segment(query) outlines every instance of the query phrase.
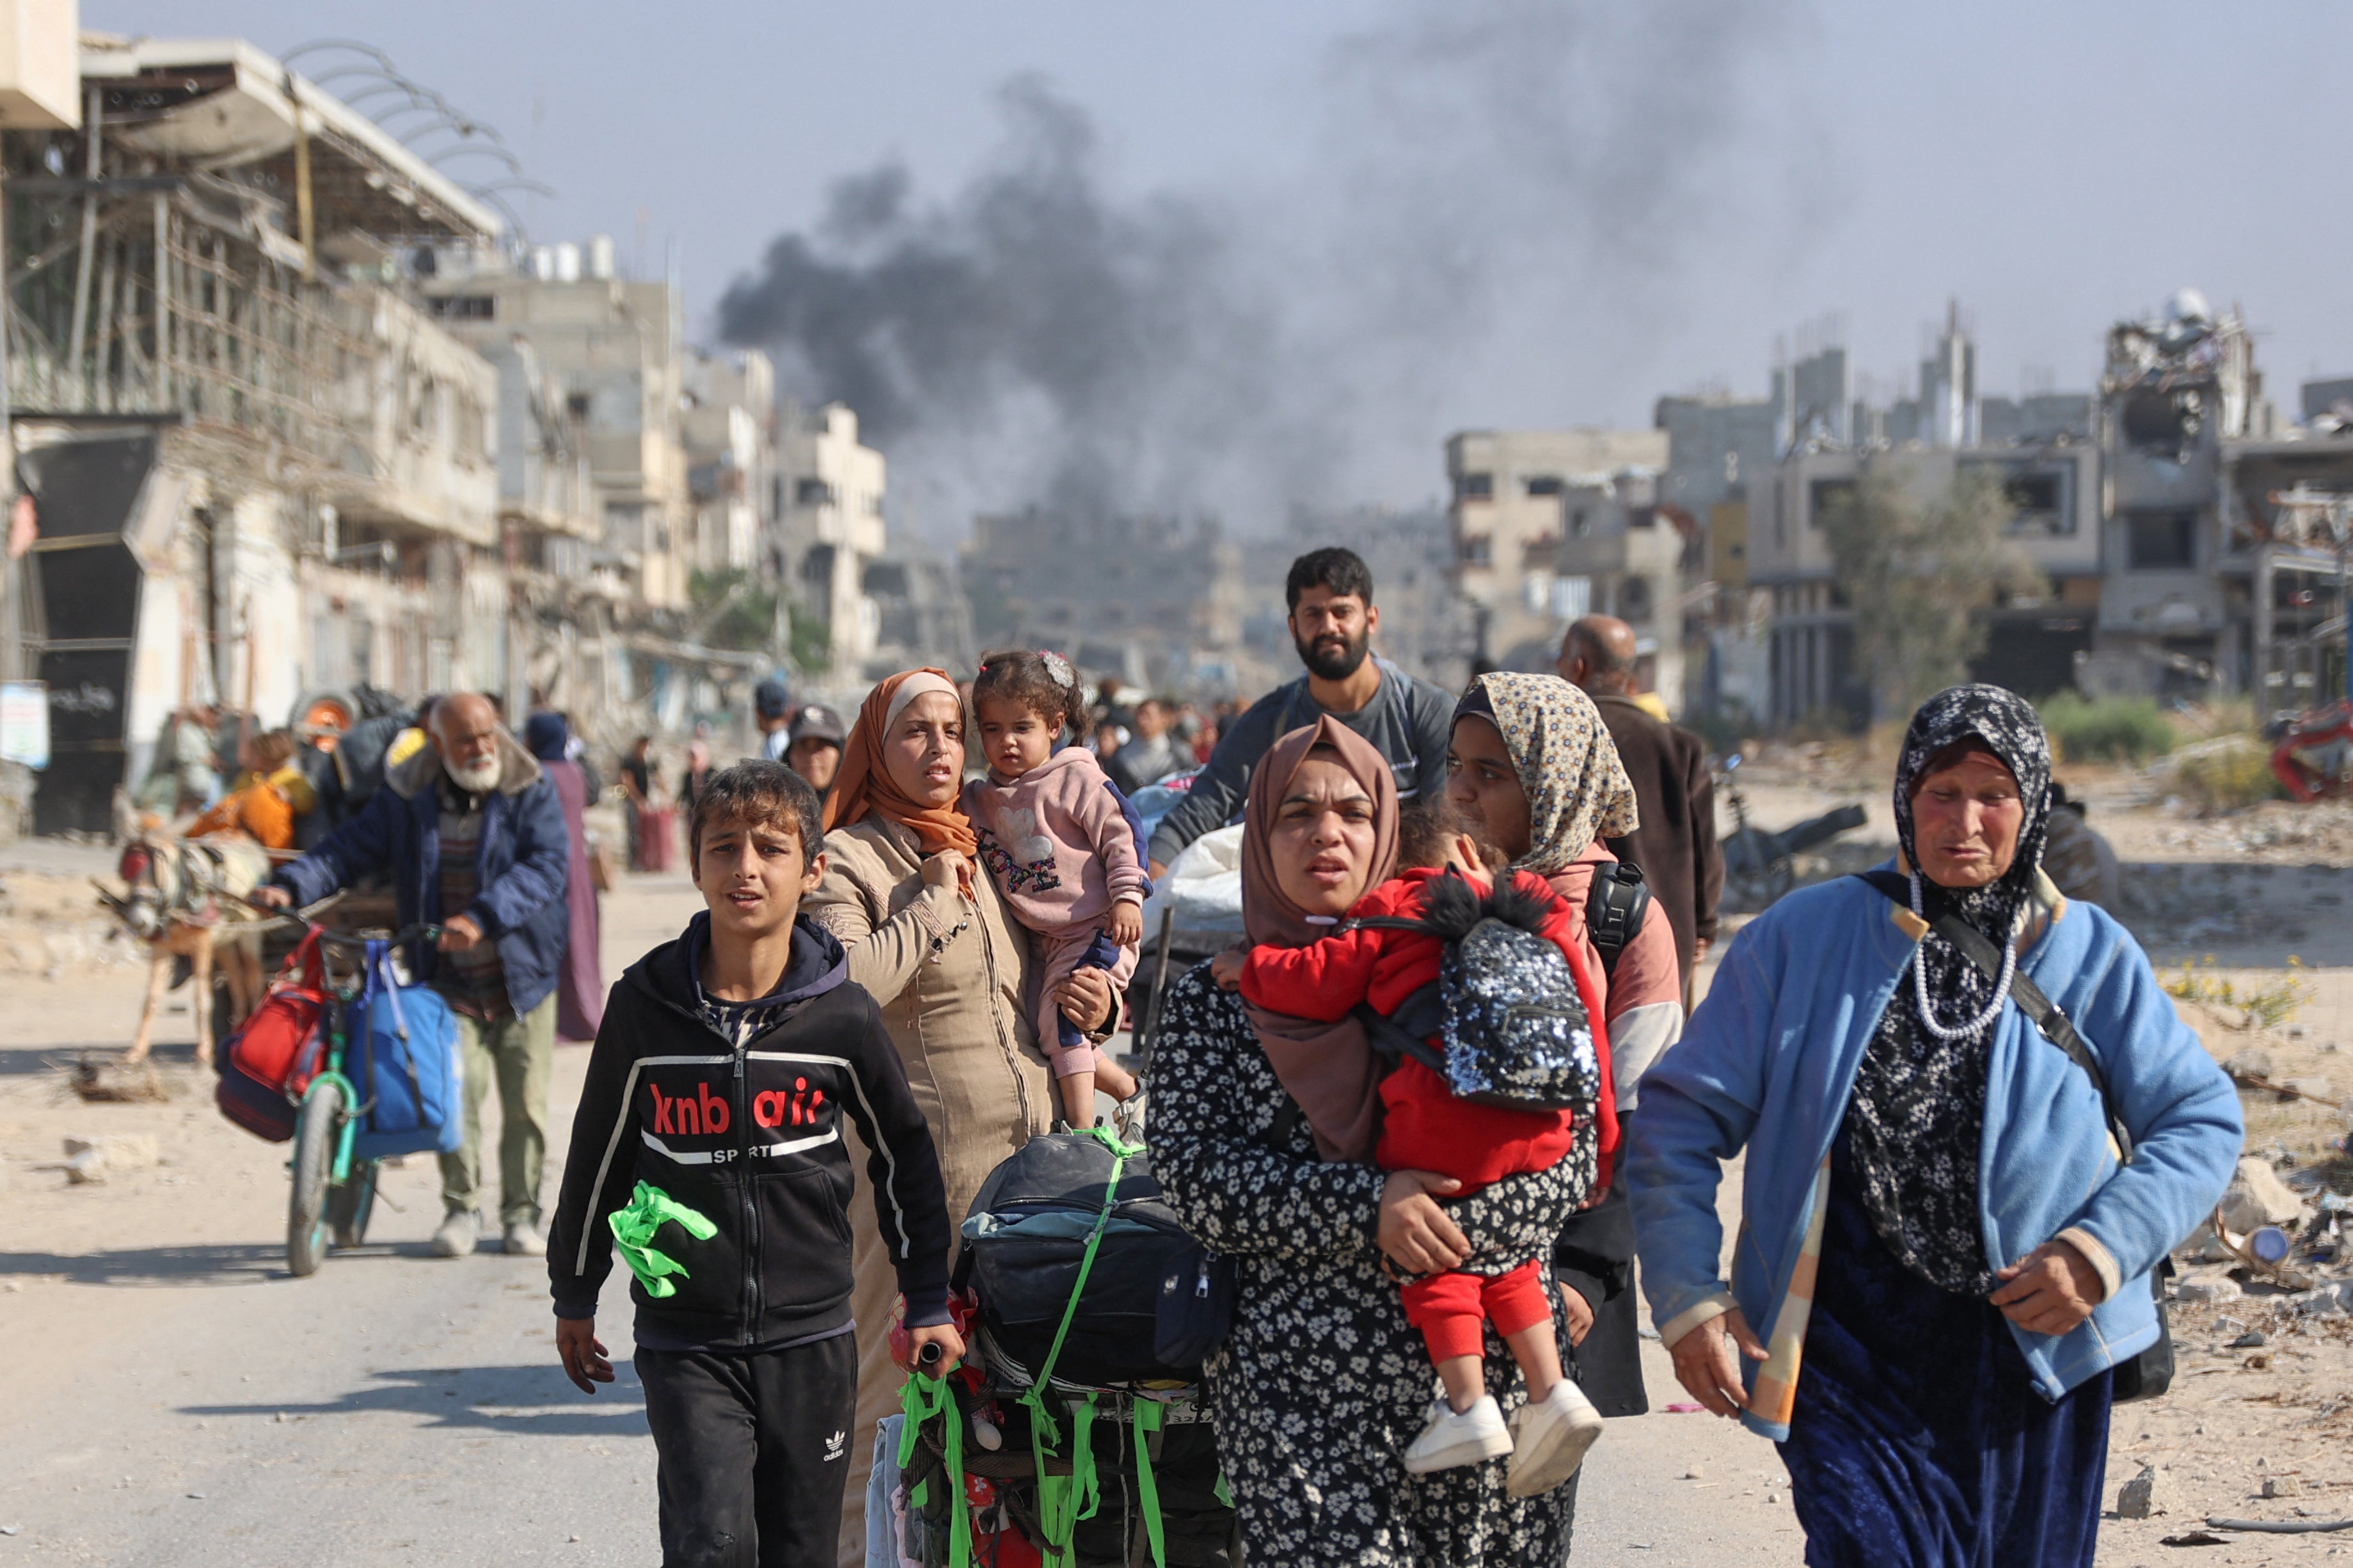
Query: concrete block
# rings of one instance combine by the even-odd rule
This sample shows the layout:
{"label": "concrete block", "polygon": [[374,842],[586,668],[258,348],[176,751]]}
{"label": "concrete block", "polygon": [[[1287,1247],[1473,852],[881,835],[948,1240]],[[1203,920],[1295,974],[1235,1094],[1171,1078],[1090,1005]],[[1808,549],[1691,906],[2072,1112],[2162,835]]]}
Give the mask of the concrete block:
{"label": "concrete block", "polygon": [[2225,1276],[2210,1276],[2180,1279],[2175,1288],[2178,1300],[2185,1303],[2200,1304],[2216,1304],[2235,1301],[2242,1298],[2243,1291],[2238,1282]]}
{"label": "concrete block", "polygon": [[2152,1466],[2144,1466],[2136,1477],[2123,1484],[2117,1495],[2116,1512],[2120,1519],[2147,1519],[2175,1511],[2177,1502],[2169,1479]]}
{"label": "concrete block", "polygon": [[2300,1198],[2283,1183],[2270,1163],[2258,1156],[2242,1157],[2218,1208],[2223,1224],[2233,1232],[2243,1234],[2267,1224],[2286,1226],[2301,1219],[2303,1211]]}
{"label": "concrete block", "polygon": [[160,1162],[160,1148],[157,1137],[153,1133],[129,1132],[66,1137],[62,1142],[68,1161],[92,1150],[102,1153],[109,1169],[117,1173],[152,1167]]}

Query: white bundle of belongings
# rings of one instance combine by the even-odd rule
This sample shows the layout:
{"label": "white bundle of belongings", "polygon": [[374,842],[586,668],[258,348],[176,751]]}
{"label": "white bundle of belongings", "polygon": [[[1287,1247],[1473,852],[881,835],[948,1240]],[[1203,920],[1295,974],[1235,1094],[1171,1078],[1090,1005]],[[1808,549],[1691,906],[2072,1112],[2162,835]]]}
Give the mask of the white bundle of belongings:
{"label": "white bundle of belongings", "polygon": [[1212,936],[1238,939],[1243,934],[1241,891],[1241,826],[1216,829],[1189,845],[1156,880],[1152,895],[1143,908],[1143,921],[1148,941],[1155,940],[1165,913],[1172,912],[1177,947],[1183,952],[1214,951],[1226,945],[1222,940],[1207,948],[1196,938]]}

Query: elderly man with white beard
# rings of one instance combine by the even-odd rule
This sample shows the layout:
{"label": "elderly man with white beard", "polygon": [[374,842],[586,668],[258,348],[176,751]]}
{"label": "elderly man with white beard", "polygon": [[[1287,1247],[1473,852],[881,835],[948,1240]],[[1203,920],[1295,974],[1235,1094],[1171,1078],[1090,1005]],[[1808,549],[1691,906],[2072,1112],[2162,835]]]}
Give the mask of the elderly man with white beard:
{"label": "elderly man with white beard", "polygon": [[501,726],[495,707],[480,693],[456,693],[433,703],[422,724],[429,742],[394,765],[365,808],[308,854],[280,869],[258,899],[278,906],[313,903],[373,875],[394,883],[399,925],[437,922],[443,931],[435,944],[417,943],[407,954],[411,973],[443,994],[458,1017],[465,1061],[464,1142],[460,1152],[441,1156],[445,1217],[431,1240],[436,1255],[453,1258],[475,1252],[480,1231],[480,1103],[495,1077],[503,1114],[499,1159],[503,1251],[525,1256],[544,1253],[539,1205],[554,1050],[556,988],[568,931],[566,889],[570,847],[559,797],[535,759]]}

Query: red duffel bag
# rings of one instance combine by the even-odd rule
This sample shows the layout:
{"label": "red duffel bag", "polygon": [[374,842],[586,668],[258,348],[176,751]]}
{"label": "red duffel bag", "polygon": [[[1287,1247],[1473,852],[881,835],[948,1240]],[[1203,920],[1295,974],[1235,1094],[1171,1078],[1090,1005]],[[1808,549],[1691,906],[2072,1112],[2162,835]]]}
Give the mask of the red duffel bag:
{"label": "red duffel bag", "polygon": [[326,1005],[318,933],[313,930],[290,955],[261,1003],[228,1042],[221,1059],[216,1105],[229,1121],[267,1141],[284,1142],[294,1137],[298,1100],[319,1066],[321,1029]]}

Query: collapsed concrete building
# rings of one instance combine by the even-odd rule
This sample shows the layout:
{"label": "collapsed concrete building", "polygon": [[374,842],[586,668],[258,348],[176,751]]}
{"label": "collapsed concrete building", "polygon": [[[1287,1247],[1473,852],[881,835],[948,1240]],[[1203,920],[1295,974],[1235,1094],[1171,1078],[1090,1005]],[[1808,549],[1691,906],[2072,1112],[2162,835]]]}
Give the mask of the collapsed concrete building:
{"label": "collapsed concrete building", "polygon": [[[2353,492],[2353,428],[2313,411],[2302,425],[2284,421],[2265,396],[2243,318],[2184,289],[2159,314],[2115,325],[2098,389],[1989,398],[1977,393],[1974,349],[1956,311],[1920,369],[1920,395],[1881,405],[1842,394],[1844,351],[1825,349],[1791,368],[1814,408],[1847,406],[1844,428],[1820,415],[1791,418],[1778,372],[1773,398],[1662,400],[1658,421],[1670,437],[1669,489],[1698,505],[1716,605],[1695,641],[1691,696],[1698,707],[1779,727],[1817,720],[1856,724],[1871,718],[1871,682],[1856,663],[1852,623],[1820,526],[1822,512],[1870,466],[1894,473],[1919,502],[1933,503],[1969,471],[1990,474],[2013,508],[2009,534],[2051,584],[2047,596],[1984,607],[1994,632],[1973,673],[2038,697],[2062,689],[2165,698],[2251,695],[2263,712],[2295,710],[2330,687],[2330,628],[2343,614],[2335,552],[2315,546],[2294,526],[2282,495]],[[1782,446],[1760,473],[1757,436],[1769,419]]]}
{"label": "collapsed concrete building", "polygon": [[770,656],[701,646],[691,615],[696,571],[759,570],[779,530],[773,377],[757,355],[714,361],[687,345],[676,282],[616,278],[610,242],[526,247],[500,212],[334,95],[244,42],[82,37],[72,119],[5,132],[9,389],[18,483],[33,501],[38,533],[7,577],[5,674],[47,682],[51,757],[33,793],[35,829],[104,828],[114,786],[139,778],[167,715],[201,701],[285,724],[307,694],[368,684],[408,698],[463,685],[499,694],[515,713],[539,695],[602,740],[733,708]]}

